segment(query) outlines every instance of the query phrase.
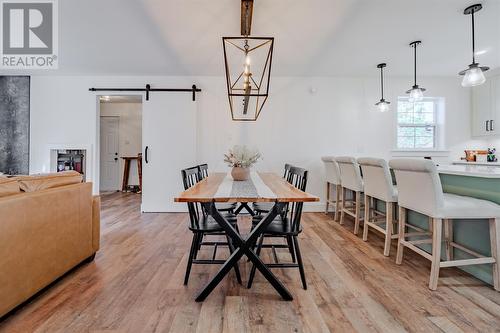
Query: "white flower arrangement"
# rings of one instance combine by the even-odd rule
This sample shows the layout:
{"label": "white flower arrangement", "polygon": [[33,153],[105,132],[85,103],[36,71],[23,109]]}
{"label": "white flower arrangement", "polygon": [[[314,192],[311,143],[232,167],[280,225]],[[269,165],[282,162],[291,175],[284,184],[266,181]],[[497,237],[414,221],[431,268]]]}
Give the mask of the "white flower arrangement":
{"label": "white flower arrangement", "polygon": [[224,162],[226,162],[229,167],[235,167],[248,168],[254,164],[260,159],[261,159],[261,155],[258,150],[254,149],[250,149],[245,146],[236,145],[226,154],[224,154]]}

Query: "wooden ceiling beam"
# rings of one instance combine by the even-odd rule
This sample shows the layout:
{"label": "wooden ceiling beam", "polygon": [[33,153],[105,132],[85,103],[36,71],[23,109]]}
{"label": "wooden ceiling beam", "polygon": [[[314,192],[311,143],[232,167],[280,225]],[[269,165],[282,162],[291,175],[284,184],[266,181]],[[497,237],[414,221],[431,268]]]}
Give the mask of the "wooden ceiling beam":
{"label": "wooden ceiling beam", "polygon": [[253,8],[253,4],[254,0],[241,0],[241,34],[242,36],[246,36],[250,35],[251,31],[252,18]]}

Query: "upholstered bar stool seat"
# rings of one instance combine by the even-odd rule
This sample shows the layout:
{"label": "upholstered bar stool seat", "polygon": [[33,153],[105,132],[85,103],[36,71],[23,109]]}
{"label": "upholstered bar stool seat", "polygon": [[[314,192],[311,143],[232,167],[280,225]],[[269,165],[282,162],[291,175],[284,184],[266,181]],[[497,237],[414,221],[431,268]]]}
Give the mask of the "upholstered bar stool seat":
{"label": "upholstered bar stool seat", "polygon": [[[358,234],[359,230],[360,224],[364,219],[361,212],[363,207],[362,197],[364,189],[364,185],[361,173],[360,167],[355,158],[346,156],[344,157],[339,157],[335,158],[340,170],[342,193],[342,199],[340,224],[344,224],[345,213],[351,216],[355,219],[354,234]],[[347,191],[351,191],[353,194],[352,199],[347,199]]]}
{"label": "upholstered bar stool seat", "polygon": [[[494,288],[500,291],[500,273],[498,267],[500,233],[498,222],[500,215],[500,205],[484,200],[451,194],[443,193],[440,179],[435,164],[430,160],[396,159],[390,161],[389,166],[394,169],[398,186],[399,222],[399,233],[396,263],[401,265],[403,257],[403,249],[407,247],[431,261],[431,268],[429,288],[434,291],[437,287],[440,267],[448,267],[483,264],[493,264],[493,274]],[[453,219],[462,219],[471,223],[477,223],[476,219],[488,219],[490,236],[491,256],[485,256],[455,242],[453,238]],[[412,210],[428,216],[430,233],[423,230],[419,233],[406,233],[406,210]],[[453,248],[457,248],[471,256],[473,259],[463,259],[453,260]],[[446,260],[441,262],[441,244],[444,240],[446,247]],[[428,253],[418,246],[422,244],[432,244],[432,253]],[[408,237],[429,235],[433,236],[429,239],[407,240]],[[444,223],[444,239],[442,233]]]}
{"label": "upholstered bar stool seat", "polygon": [[[384,255],[389,257],[392,238],[397,240],[398,236],[394,229],[397,222],[394,218],[395,214],[395,209],[398,198],[398,192],[396,187],[393,183],[392,178],[388,164],[384,159],[372,158],[359,158],[358,161],[361,167],[363,173],[364,189],[365,214],[364,219],[363,240],[367,242],[369,227],[385,235]],[[385,203],[386,210],[384,214],[377,209],[375,199]]]}
{"label": "upholstered bar stool seat", "polygon": [[[325,170],[326,192],[325,209],[325,213],[328,214],[329,210],[329,205],[335,205],[334,221],[338,221],[341,209],[340,207],[342,198],[341,199],[342,192],[340,170],[334,156],[326,156],[321,158],[323,162]],[[331,200],[331,190],[333,186],[335,196],[335,200]]]}

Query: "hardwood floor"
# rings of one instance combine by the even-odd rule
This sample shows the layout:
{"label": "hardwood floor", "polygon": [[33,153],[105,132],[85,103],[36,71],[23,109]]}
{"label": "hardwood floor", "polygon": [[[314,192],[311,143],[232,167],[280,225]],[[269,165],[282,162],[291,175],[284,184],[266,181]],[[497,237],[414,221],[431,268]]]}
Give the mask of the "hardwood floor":
{"label": "hardwood floor", "polygon": [[[304,231],[300,238],[309,290],[302,290],[298,269],[274,270],[294,295],[294,302],[284,302],[258,272],[251,290],[244,288],[250,266],[242,259],[240,266],[244,280],[243,286],[237,285],[233,271],[202,304],[194,302],[195,293],[216,273],[217,266],[194,265],[188,287],[183,286],[183,277],[192,234],[187,229],[187,214],[139,214],[139,195],[116,193],[104,195],[102,199],[102,237],[101,248],[94,262],[82,266],[65,277],[35,299],[0,322],[0,331],[5,332],[293,332],[392,332],[396,331],[429,332],[487,332],[500,331],[500,295],[490,287],[454,268],[442,270],[438,291],[432,292],[427,288],[430,265],[428,261],[406,250],[402,267],[395,265],[395,242],[390,257],[383,257],[384,240],[376,233],[370,232],[368,243],[352,233],[352,220],[341,226],[322,213],[308,213],[303,216]],[[283,260],[289,260],[287,249],[278,253]],[[249,222],[241,220],[242,229],[247,230]],[[220,256],[228,256],[225,248]],[[269,252],[264,255],[269,262]]]}

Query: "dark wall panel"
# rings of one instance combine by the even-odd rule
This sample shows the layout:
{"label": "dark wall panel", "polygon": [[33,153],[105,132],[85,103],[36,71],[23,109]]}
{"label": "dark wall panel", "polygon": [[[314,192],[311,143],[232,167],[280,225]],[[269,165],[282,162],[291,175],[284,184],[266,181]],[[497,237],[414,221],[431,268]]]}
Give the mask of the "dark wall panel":
{"label": "dark wall panel", "polygon": [[7,174],[28,174],[29,170],[29,163],[30,99],[30,76],[0,76],[0,172]]}

